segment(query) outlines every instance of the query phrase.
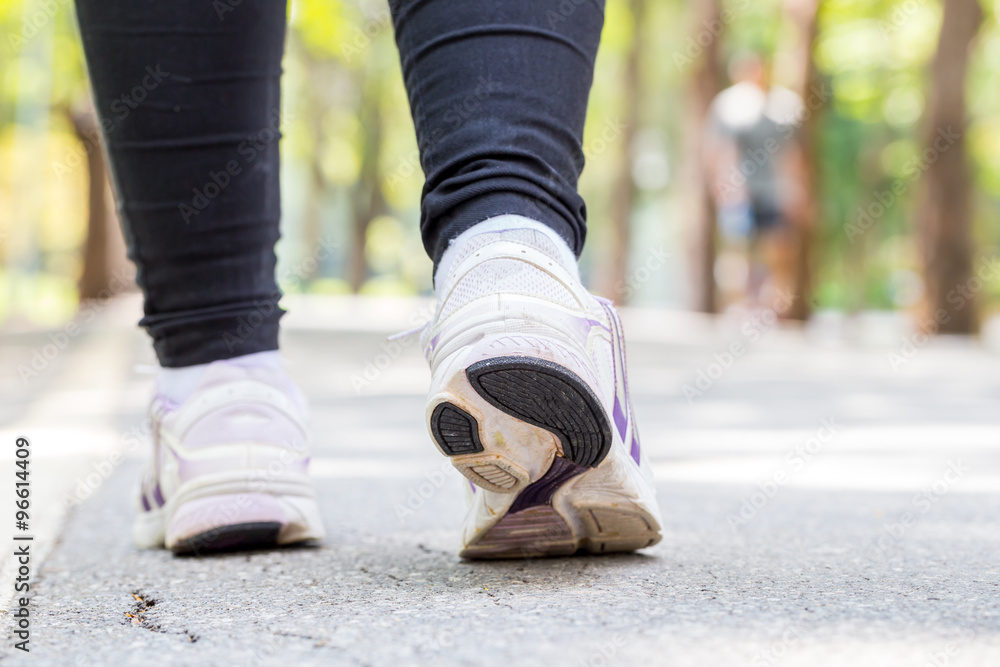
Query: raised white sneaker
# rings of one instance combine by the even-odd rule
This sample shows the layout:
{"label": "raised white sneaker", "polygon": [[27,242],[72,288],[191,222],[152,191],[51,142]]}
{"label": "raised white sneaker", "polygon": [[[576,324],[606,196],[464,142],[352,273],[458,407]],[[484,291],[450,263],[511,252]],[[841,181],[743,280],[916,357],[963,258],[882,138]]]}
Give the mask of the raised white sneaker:
{"label": "raised white sneaker", "polygon": [[154,452],[137,489],[138,514],[133,529],[133,540],[139,548],[167,547],[177,553],[195,553],[239,549],[253,549],[323,539],[324,531],[307,468],[309,462],[304,401],[283,371],[264,367],[249,368],[225,361],[210,363],[196,391],[179,406],[160,396],[154,399],[150,411]]}
{"label": "raised white sneaker", "polygon": [[423,333],[423,345],[433,373],[426,417],[435,444],[473,484],[471,506],[463,527],[463,558],[494,558],[567,555],[582,549],[595,553],[630,551],[654,545],[661,539],[661,521],[649,464],[641,450],[628,394],[622,328],[611,302],[592,296],[580,283],[574,257],[564,242],[538,223],[512,215],[480,223],[457,239],[443,259],[437,277],[438,307],[434,318]]}

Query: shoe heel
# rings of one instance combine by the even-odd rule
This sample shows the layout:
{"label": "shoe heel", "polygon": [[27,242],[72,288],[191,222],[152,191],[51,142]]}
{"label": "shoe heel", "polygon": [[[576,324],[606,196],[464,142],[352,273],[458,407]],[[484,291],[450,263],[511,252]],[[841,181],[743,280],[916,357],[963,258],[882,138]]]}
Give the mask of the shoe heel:
{"label": "shoe heel", "polygon": [[558,438],[562,455],[577,465],[594,469],[606,457],[613,441],[610,422],[600,400],[588,384],[575,373],[560,365],[544,359],[522,356],[507,356],[475,362],[466,369],[467,378],[475,391],[492,406],[517,419],[550,432]]}
{"label": "shoe heel", "polygon": [[505,494],[519,493],[544,474],[557,454],[556,439],[552,434],[515,419],[491,406],[476,395],[462,375],[454,384],[466,386],[452,387],[432,398],[428,410],[428,425],[433,439],[441,452],[450,458],[453,466],[475,485],[493,492]]}
{"label": "shoe heel", "polygon": [[558,455],[584,468],[595,468],[607,455],[613,441],[610,422],[598,398],[583,380],[566,368],[547,360],[523,356],[506,356],[479,361],[455,373],[445,387],[430,400],[427,415],[429,431],[440,451],[451,459],[454,466],[476,486],[498,493],[519,493],[544,476]]}

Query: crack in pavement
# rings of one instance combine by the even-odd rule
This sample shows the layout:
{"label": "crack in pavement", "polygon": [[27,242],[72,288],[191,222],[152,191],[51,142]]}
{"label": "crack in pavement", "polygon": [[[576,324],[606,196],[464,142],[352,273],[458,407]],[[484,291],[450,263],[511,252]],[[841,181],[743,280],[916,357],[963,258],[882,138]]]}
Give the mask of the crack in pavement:
{"label": "crack in pavement", "polygon": [[191,644],[198,641],[199,637],[187,630],[179,631],[165,630],[160,624],[152,622],[147,616],[147,612],[157,604],[158,600],[146,595],[140,590],[134,590],[131,595],[134,600],[131,608],[124,612],[126,619],[122,624],[140,627],[150,631],[166,634],[180,634],[185,636]]}

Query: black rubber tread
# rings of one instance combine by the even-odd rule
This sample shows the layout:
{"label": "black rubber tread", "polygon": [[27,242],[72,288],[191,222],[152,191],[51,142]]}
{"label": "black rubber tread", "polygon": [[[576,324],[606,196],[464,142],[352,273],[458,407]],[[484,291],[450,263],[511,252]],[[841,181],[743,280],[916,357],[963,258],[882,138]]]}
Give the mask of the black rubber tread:
{"label": "black rubber tread", "polygon": [[178,543],[172,547],[173,553],[181,555],[191,555],[271,548],[277,546],[277,537],[283,525],[278,522],[254,522],[223,526],[201,533]]}
{"label": "black rubber tread", "polygon": [[489,359],[472,364],[465,371],[472,386],[479,395],[495,407],[530,424],[549,430],[560,439],[565,457],[581,466],[594,468],[605,458],[612,444],[611,424],[599,399],[590,387],[578,376],[567,368],[546,360],[529,357],[510,356]]}
{"label": "black rubber tread", "polygon": [[455,405],[446,402],[440,404],[434,409],[431,419],[431,429],[433,436],[441,448],[447,455],[452,456],[483,452],[484,448],[480,441],[478,422],[474,417]]}

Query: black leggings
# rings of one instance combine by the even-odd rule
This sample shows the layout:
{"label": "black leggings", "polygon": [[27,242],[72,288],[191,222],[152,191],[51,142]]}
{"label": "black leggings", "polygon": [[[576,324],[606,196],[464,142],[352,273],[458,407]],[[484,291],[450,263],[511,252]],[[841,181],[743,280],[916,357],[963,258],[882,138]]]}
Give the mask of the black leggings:
{"label": "black leggings", "polygon": [[[120,215],[145,301],[145,326],[163,367],[181,367],[277,348],[280,293],[276,284],[274,244],[279,237],[279,108],[281,63],[286,24],[286,0],[168,0],[77,0],[78,15],[95,99],[113,171]],[[603,17],[603,0],[393,0],[391,10],[426,182],[421,204],[421,231],[425,249],[436,263],[450,240],[475,223],[499,214],[518,213],[552,226],[579,254],[585,238],[585,206],[575,189],[583,164],[582,133]]]}

